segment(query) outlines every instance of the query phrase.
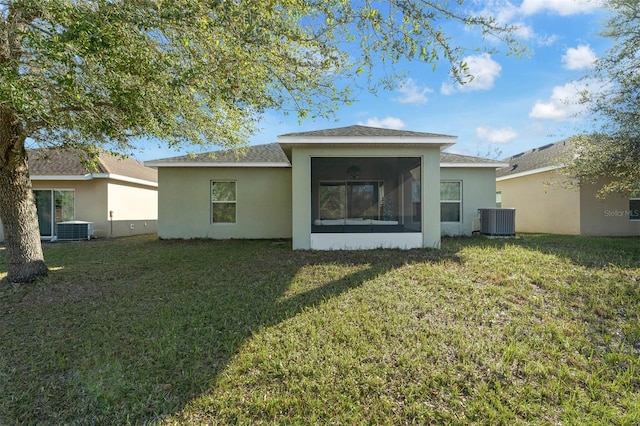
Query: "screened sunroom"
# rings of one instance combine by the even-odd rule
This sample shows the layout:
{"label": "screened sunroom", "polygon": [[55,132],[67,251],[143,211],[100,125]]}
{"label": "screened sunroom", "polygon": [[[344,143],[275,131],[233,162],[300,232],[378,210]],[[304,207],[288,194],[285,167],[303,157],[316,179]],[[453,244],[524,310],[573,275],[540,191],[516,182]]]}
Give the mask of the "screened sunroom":
{"label": "screened sunroom", "polygon": [[422,232],[421,219],[421,157],[312,157],[311,162],[311,234],[334,233],[418,233]]}
{"label": "screened sunroom", "polygon": [[456,137],[436,134],[359,126],[349,126],[342,128],[296,133],[279,136],[279,143],[292,165],[292,243],[294,249],[337,250],[353,250],[383,248],[398,248],[403,249],[433,247],[440,247],[439,192],[441,149],[455,143]]}

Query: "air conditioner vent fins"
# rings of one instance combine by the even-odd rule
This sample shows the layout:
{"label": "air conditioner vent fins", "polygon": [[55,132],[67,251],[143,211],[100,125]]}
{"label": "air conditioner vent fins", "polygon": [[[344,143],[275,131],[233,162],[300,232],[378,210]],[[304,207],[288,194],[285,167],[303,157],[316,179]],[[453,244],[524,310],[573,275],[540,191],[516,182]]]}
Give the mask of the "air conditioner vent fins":
{"label": "air conditioner vent fins", "polygon": [[496,236],[515,236],[515,209],[511,208],[485,208],[479,209],[480,215],[480,232],[485,235]]}
{"label": "air conditioner vent fins", "polygon": [[71,241],[72,240],[82,240],[84,239],[89,240],[93,236],[94,228],[94,222],[75,221],[57,222],[57,239],[62,241],[63,240]]}

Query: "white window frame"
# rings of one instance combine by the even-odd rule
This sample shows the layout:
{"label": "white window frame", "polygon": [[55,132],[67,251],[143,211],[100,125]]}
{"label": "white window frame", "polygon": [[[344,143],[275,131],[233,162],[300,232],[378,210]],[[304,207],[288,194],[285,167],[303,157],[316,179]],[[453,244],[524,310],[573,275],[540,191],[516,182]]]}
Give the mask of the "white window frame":
{"label": "white window frame", "polygon": [[[221,179],[211,179],[209,187],[210,209],[210,220],[212,225],[222,225],[237,224],[237,201],[238,197],[237,188],[237,180]],[[213,185],[216,183],[233,183],[234,185],[235,200],[231,201],[225,201],[213,200]],[[222,222],[214,220],[214,204],[234,204],[235,208],[234,213],[234,222]]]}
{"label": "white window frame", "polygon": [[446,200],[440,199],[440,209],[443,203],[458,203],[459,207],[459,221],[443,221],[442,216],[440,219],[440,223],[454,223],[456,224],[463,223],[463,180],[441,180],[439,184],[446,183],[458,183],[460,188],[460,200]]}
{"label": "white window frame", "polygon": [[[629,220],[632,221],[640,221],[640,210],[638,209],[632,209],[631,203],[632,201],[636,201],[640,202],[640,197],[630,197],[629,200]],[[635,214],[637,211],[638,215],[636,216]]]}

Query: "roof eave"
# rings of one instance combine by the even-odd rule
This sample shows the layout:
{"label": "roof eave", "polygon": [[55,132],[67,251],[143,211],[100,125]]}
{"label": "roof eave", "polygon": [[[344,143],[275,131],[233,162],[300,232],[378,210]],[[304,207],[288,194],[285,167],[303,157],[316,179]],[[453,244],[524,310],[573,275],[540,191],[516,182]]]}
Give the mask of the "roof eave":
{"label": "roof eave", "polygon": [[414,146],[425,147],[437,147],[441,150],[451,147],[457,142],[457,137],[441,136],[443,137],[417,137],[413,136],[395,137],[367,137],[363,136],[341,137],[312,136],[304,137],[282,136],[278,138],[278,142],[284,150],[297,147],[388,147]]}
{"label": "roof eave", "polygon": [[508,163],[448,163],[444,162],[440,164],[440,168],[490,168],[497,169],[510,166]]}
{"label": "roof eave", "polygon": [[31,181],[86,181],[96,179],[109,179],[131,183],[147,186],[155,187],[159,186],[157,182],[136,178],[116,174],[104,173],[91,173],[84,175],[35,175],[31,176]]}
{"label": "roof eave", "polygon": [[31,175],[30,178],[33,181],[45,181],[49,180],[72,181],[84,181],[94,179],[93,174],[87,174],[83,175]]}
{"label": "roof eave", "polygon": [[502,181],[522,177],[545,172],[554,171],[562,168],[562,165],[553,165],[555,166],[550,166],[533,169],[517,173],[510,174],[502,176],[496,178],[496,181]]}

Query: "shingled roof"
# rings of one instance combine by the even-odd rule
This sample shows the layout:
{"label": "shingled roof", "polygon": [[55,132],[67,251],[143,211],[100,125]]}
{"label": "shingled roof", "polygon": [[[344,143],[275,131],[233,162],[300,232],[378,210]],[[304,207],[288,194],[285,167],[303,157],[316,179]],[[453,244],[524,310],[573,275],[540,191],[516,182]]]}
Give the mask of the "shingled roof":
{"label": "shingled roof", "polygon": [[83,158],[79,152],[67,149],[34,149],[28,151],[30,174],[33,179],[83,177],[87,179],[96,178],[134,179],[153,183],[157,183],[157,170],[150,168],[131,158],[120,158],[104,152],[99,154],[95,169],[88,169],[83,163]]}
{"label": "shingled roof", "polygon": [[[249,146],[240,150],[224,150],[194,155],[188,155],[149,161],[144,164],[153,167],[250,167],[288,167],[292,166],[279,143],[271,143],[269,144]],[[458,165],[463,166],[502,167],[505,162],[470,156],[441,152],[440,157],[441,164],[452,166]]]}
{"label": "shingled roof", "polygon": [[277,167],[275,166],[290,167],[289,161],[278,143],[267,144],[250,146],[238,149],[230,149],[192,155],[187,155],[167,158],[146,162],[145,164],[152,167],[177,165],[182,166],[189,164],[196,166],[215,166],[220,167],[226,165],[236,166],[245,165],[257,166],[259,165]]}
{"label": "shingled roof", "polygon": [[509,163],[508,167],[501,168],[496,171],[497,178],[506,177],[527,172],[532,173],[561,167],[561,163],[563,156],[572,149],[572,144],[570,138],[565,140],[535,148],[530,150],[510,157],[503,161]]}
{"label": "shingled roof", "polygon": [[367,137],[453,137],[448,135],[429,133],[390,129],[373,127],[358,125],[322,130],[283,134],[279,137]]}
{"label": "shingled roof", "polygon": [[480,157],[470,156],[450,153],[444,152],[440,152],[440,161],[441,165],[443,164],[454,165],[466,165],[464,166],[473,165],[493,166],[497,168],[504,166],[506,162],[502,161],[488,159]]}

